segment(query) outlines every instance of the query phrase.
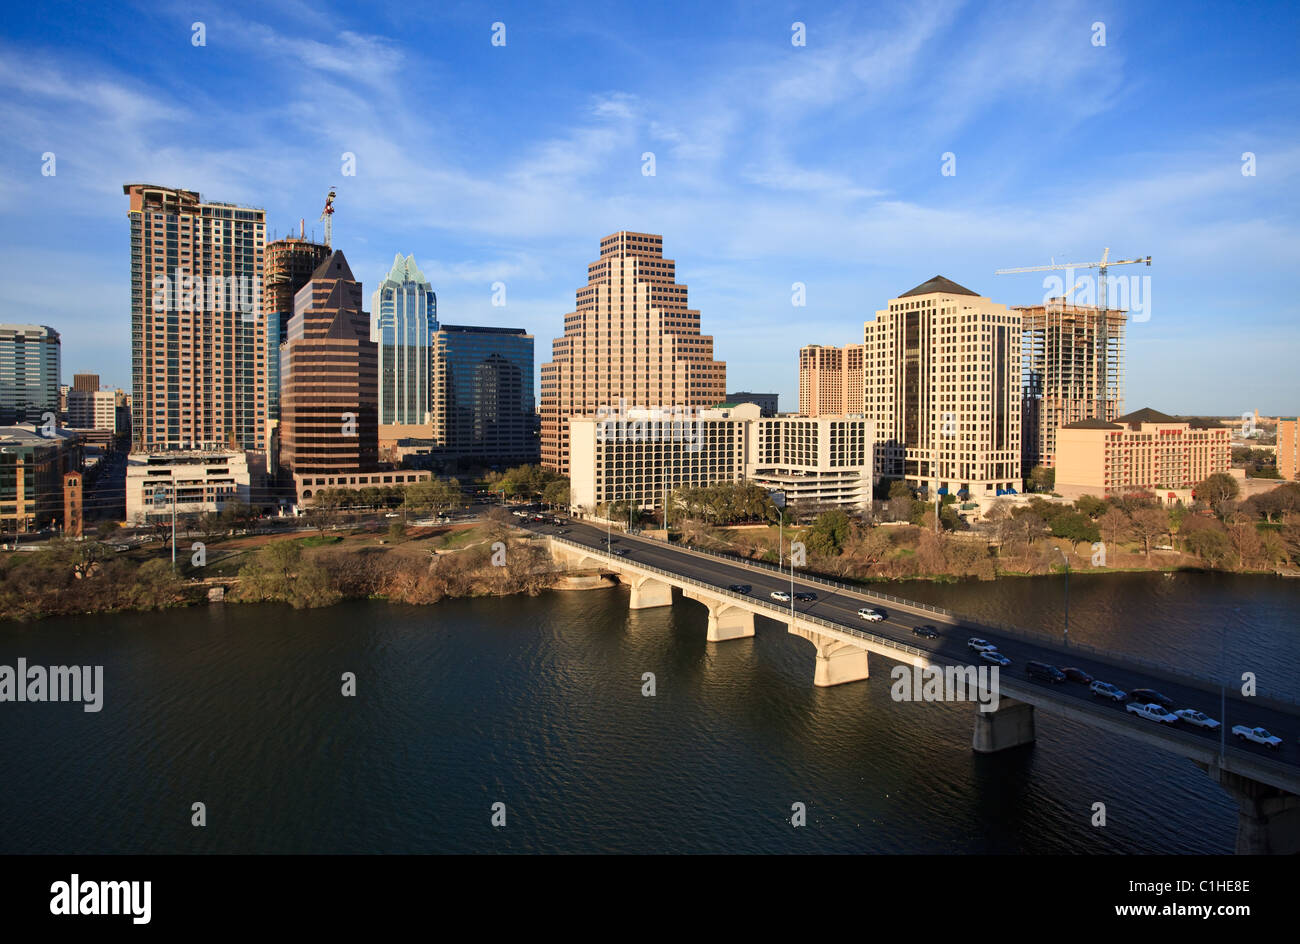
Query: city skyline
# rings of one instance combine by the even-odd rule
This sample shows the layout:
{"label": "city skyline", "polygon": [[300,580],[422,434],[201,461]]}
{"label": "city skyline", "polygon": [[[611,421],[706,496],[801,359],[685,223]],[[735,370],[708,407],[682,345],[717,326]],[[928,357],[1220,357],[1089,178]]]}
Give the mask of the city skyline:
{"label": "city skyline", "polygon": [[[333,237],[372,285],[398,250],[419,258],[448,315],[458,323],[519,327],[540,338],[556,336],[593,238],[622,229],[664,234],[736,388],[771,390],[796,403],[798,347],[856,343],[864,320],[887,299],[939,272],[1004,306],[1036,305],[1050,292],[1040,274],[994,276],[997,268],[1148,254],[1154,266],[1112,270],[1112,278],[1149,277],[1149,318],[1130,321],[1128,402],[1156,402],[1183,414],[1293,414],[1300,395],[1289,273],[1300,150],[1293,146],[1295,82],[1286,73],[1289,10],[1275,4],[1217,20],[1211,36],[1196,22],[1110,5],[978,12],[945,5],[886,8],[873,23],[850,10],[694,13],[690,36],[652,26],[637,46],[619,35],[629,13],[596,25],[561,10],[449,11],[435,28],[389,7],[363,19],[346,11],[236,7],[233,13],[162,11],[148,36],[131,35],[112,11],[25,14],[0,47],[0,81],[21,95],[6,109],[15,145],[5,153],[4,294],[10,320],[54,325],[64,336],[66,369],[99,371],[108,385],[129,388],[129,262],[122,248],[121,184],[138,179],[266,209],[267,241],[316,223],[327,189],[339,187]],[[449,36],[423,79],[409,68],[437,28]],[[595,80],[546,70],[581,47]],[[115,62],[113,50],[129,40],[150,63],[129,74]],[[220,143],[186,130],[225,124],[244,132]],[[274,11],[291,14],[297,28],[269,27]],[[506,23],[506,46],[492,46],[492,21]],[[806,23],[806,46],[791,45],[792,22]],[[933,56],[970,63],[930,73]],[[194,22],[205,24],[205,46],[191,45]],[[89,54],[78,42],[90,30],[101,40]],[[794,283],[803,283],[806,306],[791,305]],[[1106,24],[1105,46],[1093,45],[1095,22]],[[387,87],[399,75],[410,88],[393,97]],[[41,206],[37,219],[18,221],[27,205]],[[47,152],[58,169],[42,175]]]}

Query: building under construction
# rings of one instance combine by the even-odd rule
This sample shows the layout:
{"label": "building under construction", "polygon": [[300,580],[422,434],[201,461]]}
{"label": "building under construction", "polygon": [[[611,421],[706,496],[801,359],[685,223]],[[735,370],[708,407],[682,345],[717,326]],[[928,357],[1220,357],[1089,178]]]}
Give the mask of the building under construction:
{"label": "building under construction", "polygon": [[1127,317],[1126,311],[1070,304],[1061,298],[1053,298],[1044,305],[1019,307],[1023,320],[1022,356],[1023,360],[1022,461],[1026,476],[1035,465],[1055,466],[1056,432],[1060,426],[1087,419],[1112,421],[1122,414],[1124,379],[1124,330]]}

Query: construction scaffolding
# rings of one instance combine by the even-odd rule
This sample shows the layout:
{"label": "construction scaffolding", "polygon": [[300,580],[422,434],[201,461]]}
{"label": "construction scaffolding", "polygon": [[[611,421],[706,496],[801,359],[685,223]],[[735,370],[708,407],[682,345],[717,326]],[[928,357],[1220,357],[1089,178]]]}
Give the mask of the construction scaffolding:
{"label": "construction scaffolding", "polygon": [[1022,357],[1023,361],[1022,460],[1026,475],[1035,465],[1054,466],[1056,433],[1059,426],[1088,419],[1112,421],[1123,413],[1125,311],[1098,307],[1067,304],[1063,298],[1052,298],[1044,305],[1019,307],[1023,321]]}

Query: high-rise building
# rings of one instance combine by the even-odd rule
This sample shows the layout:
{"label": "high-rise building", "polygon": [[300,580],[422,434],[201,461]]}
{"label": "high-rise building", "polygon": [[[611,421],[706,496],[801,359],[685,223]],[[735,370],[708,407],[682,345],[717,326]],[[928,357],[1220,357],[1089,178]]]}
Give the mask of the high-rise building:
{"label": "high-rise building", "polygon": [[330,247],[299,237],[289,237],[268,243],[265,248],[263,311],[266,319],[267,347],[267,415],[272,421],[280,418],[280,371],[281,346],[286,340],[288,323],[294,312],[294,300],[297,293],[307,282],[313,273],[330,255]]}
{"label": "high-rise building", "polygon": [[280,466],[295,475],[353,473],[376,469],[378,460],[377,399],[378,395],[377,346],[370,338],[370,317],[362,308],[362,285],[354,279],[343,252],[336,250],[318,268],[296,296],[294,313],[289,323],[282,374]]}
{"label": "high-rise building", "polygon": [[100,388],[100,378],[98,374],[80,373],[76,373],[73,377],[73,382],[72,389],[81,392],[97,392]]}
{"label": "high-rise building", "polygon": [[1297,473],[1300,466],[1300,438],[1297,434],[1300,423],[1296,417],[1280,418],[1277,425],[1276,441],[1277,468],[1280,478],[1287,480],[1295,480],[1299,477]]}
{"label": "high-rise building", "polygon": [[442,453],[491,464],[537,463],[539,453],[534,392],[534,338],[522,329],[441,325],[432,338],[433,384],[432,439]]}
{"label": "high-rise building", "polygon": [[864,325],[865,365],[864,411],[875,423],[877,474],[943,494],[996,495],[1021,488],[1021,315],[939,275],[892,300]]}
{"label": "high-rise building", "polygon": [[117,412],[113,391],[90,391],[73,389],[68,393],[67,424],[70,428],[106,430],[117,434]]}
{"label": "high-rise building", "polygon": [[411,254],[404,258],[398,253],[388,274],[371,296],[371,340],[378,344],[379,368],[379,421],[381,425],[427,423],[433,399],[430,386],[432,374],[431,349],[433,333],[438,330],[436,295]]}
{"label": "high-rise building", "polygon": [[44,422],[44,413],[57,414],[60,410],[60,334],[49,326],[22,324],[0,324],[0,425]]}
{"label": "high-rise building", "polygon": [[1043,305],[1017,308],[1023,320],[1022,470],[1027,474],[1035,465],[1055,466],[1056,430],[1065,425],[1089,419],[1113,422],[1123,409],[1123,346],[1126,315],[1124,311],[1069,304],[1062,298],[1055,298]]}
{"label": "high-rise building", "polygon": [[815,345],[806,346],[799,351],[799,414],[810,417],[861,413],[863,408],[864,378],[863,344],[852,344],[842,347]]}
{"label": "high-rise building", "polygon": [[263,209],[202,201],[198,192],[141,184],[127,184],[131,238],[132,402],[132,449],[146,451],[218,446],[265,453],[268,400],[267,330],[261,310],[265,222]]}
{"label": "high-rise building", "polygon": [[632,407],[703,408],[724,401],[727,365],[713,358],[713,337],[700,334],[700,312],[688,308],[687,287],[675,281],[675,261],[663,258],[661,235],[620,231],[600,240],[600,258],[588,265],[588,283],[576,292],[576,310],[564,316],[564,336],[554,339],[552,360],[541,367],[541,463],[565,475],[569,469],[568,422],[571,416],[610,412]]}

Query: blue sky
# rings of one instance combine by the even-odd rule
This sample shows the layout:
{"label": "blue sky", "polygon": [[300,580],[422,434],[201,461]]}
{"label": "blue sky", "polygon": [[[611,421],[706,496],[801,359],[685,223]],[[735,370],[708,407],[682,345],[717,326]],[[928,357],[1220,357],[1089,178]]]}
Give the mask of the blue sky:
{"label": "blue sky", "polygon": [[[1150,254],[1153,266],[1114,268],[1111,275],[1150,277],[1150,320],[1129,325],[1126,405],[1183,413],[1300,413],[1300,306],[1295,288],[1300,231],[1300,16],[1295,4],[1018,3],[678,4],[381,4],[367,7],[268,1],[97,6],[51,3],[6,11],[0,34],[0,321],[48,323],[63,332],[63,372],[98,371],[107,383],[129,387],[129,253],[124,182],[147,182],[199,190],[206,199],[264,206],[273,232],[315,227],[326,190],[339,187],[333,237],[369,293],[397,252],[414,254],[436,289],[443,321],[527,327],[543,362],[604,235],[620,229],[659,232],[735,390],[779,391],[784,409],[796,408],[798,346],[860,340],[863,322],[890,298],[939,273],[1005,304],[1035,304],[1046,294],[1041,275],[994,275],[995,268]],[[791,283],[807,284],[807,307],[791,306]],[[491,306],[494,281],[506,283],[506,307]],[[356,176],[341,176],[342,153],[356,154]],[[806,23],[806,46],[791,45],[793,22]],[[56,176],[41,176],[43,153],[56,154]],[[206,24],[206,47],[191,45],[194,22]],[[491,45],[493,22],[505,22],[505,47]],[[655,153],[656,176],[642,175],[643,152]],[[1256,175],[1242,175],[1242,153],[1255,154]],[[941,174],[944,153],[955,154],[956,175]],[[1093,45],[1095,22],[1105,23],[1105,46]]]}

